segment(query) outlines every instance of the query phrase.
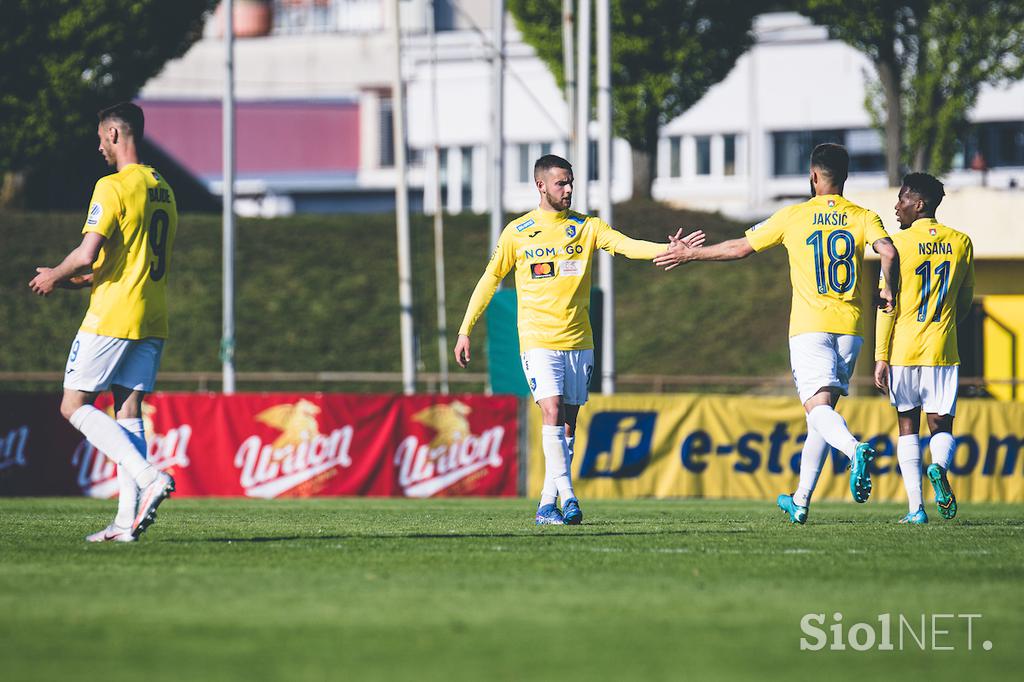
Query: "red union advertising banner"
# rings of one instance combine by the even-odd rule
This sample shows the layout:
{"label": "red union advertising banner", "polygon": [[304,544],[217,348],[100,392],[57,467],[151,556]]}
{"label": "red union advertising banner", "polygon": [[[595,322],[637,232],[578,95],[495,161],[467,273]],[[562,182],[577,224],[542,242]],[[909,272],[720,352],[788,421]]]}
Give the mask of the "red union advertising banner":
{"label": "red union advertising banner", "polygon": [[[147,397],[143,417],[151,462],[176,477],[177,496],[244,496],[262,498],[353,495],[418,497],[515,495],[517,488],[518,415],[515,397],[350,395],[330,394],[157,394]],[[58,413],[59,397],[30,394],[0,394],[0,495],[84,495],[106,498],[117,494],[115,465],[65,422]],[[96,405],[109,410],[109,399]]]}

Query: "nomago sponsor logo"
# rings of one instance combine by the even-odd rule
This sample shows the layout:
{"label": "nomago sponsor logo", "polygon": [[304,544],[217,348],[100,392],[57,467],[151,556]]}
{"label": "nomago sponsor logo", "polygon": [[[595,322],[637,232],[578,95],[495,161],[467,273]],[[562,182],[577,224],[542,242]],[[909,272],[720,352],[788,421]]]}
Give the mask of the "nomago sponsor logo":
{"label": "nomago sponsor logo", "polygon": [[477,472],[489,467],[498,468],[504,463],[499,451],[506,431],[503,426],[495,426],[478,435],[471,433],[467,417],[471,409],[457,400],[449,404],[433,405],[412,416],[414,420],[434,430],[436,434],[429,444],[421,443],[416,436],[407,436],[399,445],[394,459],[399,475],[399,483],[407,497],[430,497]]}
{"label": "nomago sponsor logo", "polygon": [[25,455],[25,446],[30,434],[30,430],[28,426],[22,426],[12,430],[4,436],[0,437],[0,471],[16,466],[27,467]]}
{"label": "nomago sponsor logo", "polygon": [[333,469],[351,466],[350,450],[354,428],[349,424],[328,434],[321,434],[317,418],[321,408],[303,398],[293,404],[276,405],[256,415],[256,420],[283,432],[273,443],[265,444],[258,435],[252,435],[243,441],[236,453],[234,465],[241,469],[240,483],[248,497],[272,498]]}
{"label": "nomago sponsor logo", "polygon": [[[178,425],[161,434],[154,431],[152,416],[155,412],[155,407],[143,404],[143,420],[147,446],[147,461],[161,471],[173,467],[184,468],[189,466],[188,447],[192,434],[192,427],[187,424]],[[78,468],[77,484],[85,495],[97,498],[108,498],[116,496],[119,490],[116,474],[116,464],[93,446],[88,440],[82,440],[76,448],[72,457],[72,465]]]}
{"label": "nomago sponsor logo", "polygon": [[[877,623],[857,622],[844,628],[842,612],[832,613],[832,624],[825,629],[826,613],[808,613],[801,618],[800,629],[804,636],[800,638],[799,647],[800,651],[821,651],[827,647],[831,651],[844,651],[848,649],[860,652],[872,650],[883,651],[901,651],[908,650],[935,651],[974,650],[977,624],[983,614],[922,613],[913,615],[886,613],[877,615]],[[992,641],[986,639],[980,643],[983,650],[990,651],[993,647]]]}

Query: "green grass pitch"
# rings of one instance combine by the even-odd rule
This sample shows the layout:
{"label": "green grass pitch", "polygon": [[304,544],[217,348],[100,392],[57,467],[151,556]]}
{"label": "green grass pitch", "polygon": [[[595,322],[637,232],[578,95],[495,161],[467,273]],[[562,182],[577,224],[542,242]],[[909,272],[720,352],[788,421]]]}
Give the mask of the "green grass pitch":
{"label": "green grass pitch", "polygon": [[[834,680],[981,680],[1015,676],[1024,663],[1024,507],[962,504],[960,518],[945,523],[933,513],[927,528],[896,525],[905,508],[895,504],[818,504],[805,528],[790,526],[770,503],[717,501],[584,501],[584,526],[534,528],[532,502],[525,500],[171,500],[161,507],[159,521],[136,545],[89,545],[81,538],[108,522],[114,503],[79,499],[1,499],[0,504],[0,678],[7,680],[578,680],[743,679]],[[926,651],[905,631],[902,651],[896,626],[892,628],[893,651],[800,651],[801,619],[808,613],[826,613],[825,630],[838,611],[844,631],[862,621],[881,639],[880,614],[904,615],[919,636],[921,614],[927,615]],[[942,618],[942,614],[981,614],[980,619]],[[969,651],[966,623],[973,624]]]}

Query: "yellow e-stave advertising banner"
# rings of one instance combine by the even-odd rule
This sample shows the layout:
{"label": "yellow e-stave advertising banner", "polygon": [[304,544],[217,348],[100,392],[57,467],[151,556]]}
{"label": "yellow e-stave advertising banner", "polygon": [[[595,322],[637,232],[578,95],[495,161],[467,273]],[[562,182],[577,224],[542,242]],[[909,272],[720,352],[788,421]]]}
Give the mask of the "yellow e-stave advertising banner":
{"label": "yellow e-stave advertising banner", "polygon": [[[797,485],[800,453],[807,431],[803,408],[794,398],[702,395],[594,395],[579,413],[572,466],[574,488],[584,498],[691,497],[774,500],[779,493],[794,491]],[[957,445],[950,471],[951,482],[960,501],[1024,502],[1024,404],[986,400],[960,400],[952,431]],[[904,489],[898,471],[895,445],[898,437],[895,410],[882,398],[846,398],[838,406],[854,435],[873,444],[878,454],[872,465],[873,500],[905,500]],[[832,449],[824,465],[814,499],[850,500],[846,456]],[[538,495],[543,484],[544,467],[539,410],[529,410],[528,493]],[[922,470],[930,463],[926,425],[922,429]]]}

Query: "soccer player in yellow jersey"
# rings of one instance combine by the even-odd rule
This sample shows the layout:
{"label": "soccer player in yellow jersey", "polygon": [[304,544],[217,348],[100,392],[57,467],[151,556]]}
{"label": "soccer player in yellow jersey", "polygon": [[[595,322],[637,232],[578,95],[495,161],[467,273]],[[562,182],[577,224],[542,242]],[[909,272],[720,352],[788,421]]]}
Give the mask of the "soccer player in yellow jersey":
{"label": "soccer player in yellow jersey", "polygon": [[898,289],[899,256],[876,214],[845,199],[842,195],[850,161],[846,148],[836,144],[819,144],[810,156],[811,200],[783,209],[747,231],[744,237],[697,249],[670,238],[674,242],[668,253],[655,259],[655,263],[669,268],[693,260],[736,260],[781,244],[788,250],[793,291],[789,342],[794,381],[807,415],[808,433],[802,450],[799,487],[792,495],[780,495],[777,502],[793,523],[806,523],[811,496],[818,480],[829,444],[851,459],[850,488],[856,502],[867,502],[871,489],[869,466],[875,451],[866,443],[860,443],[850,432],[843,417],[834,410],[840,396],[848,394],[849,381],[862,344],[860,294],[864,245],[870,243],[881,259],[885,284],[880,299],[890,308]]}
{"label": "soccer player in yellow jersey", "polygon": [[900,523],[927,524],[921,490],[920,413],[924,409],[931,434],[930,445],[933,462],[926,471],[934,490],[939,513],[947,519],[955,517],[957,504],[946,475],[956,446],[951,431],[957,400],[959,358],[957,340],[957,322],[967,314],[973,301],[974,279],[973,244],[967,235],[937,222],[934,214],[944,195],[943,183],[926,173],[911,173],[904,177],[895,208],[901,231],[892,238],[901,255],[901,276],[904,283],[892,312],[879,314],[876,321],[875,382],[879,389],[888,393],[897,412],[900,437],[897,446],[897,456],[908,496],[909,511]]}
{"label": "soccer player in yellow jersey", "polygon": [[[61,414],[95,446],[117,463],[119,498],[117,516],[108,527],[87,537],[88,541],[135,541],[155,520],[156,507],[174,490],[173,478],[146,462],[147,449],[141,415],[142,397],[153,389],[168,327],[166,288],[170,257],[178,220],[174,193],[164,179],[151,167],[139,164],[138,147],[144,132],[143,110],[133,103],[122,103],[99,112],[99,151],[118,171],[97,181],[83,230],[83,241],[55,268],[40,267],[30,286],[35,293],[46,296],[56,288],[91,288],[90,304],[67,360]],[[99,393],[110,389],[113,394],[117,421],[92,406]]]}
{"label": "soccer player in yellow jersey", "polygon": [[[504,229],[484,273],[472,294],[454,351],[457,363],[465,368],[470,360],[470,333],[505,275],[515,268],[521,362],[535,400],[543,413],[543,448],[546,466],[545,481],[536,518],[536,524],[579,524],[583,517],[570,479],[575,427],[580,407],[586,402],[594,365],[594,348],[589,317],[589,305],[594,251],[601,249],[633,259],[651,259],[665,251],[668,245],[631,239],[597,218],[570,211],[574,178],[569,161],[554,155],[546,155],[535,161],[534,178],[541,200],[538,208],[510,222]],[[702,242],[692,235],[685,238],[685,243],[696,245]],[[563,504],[560,511],[555,503],[559,496]]]}

